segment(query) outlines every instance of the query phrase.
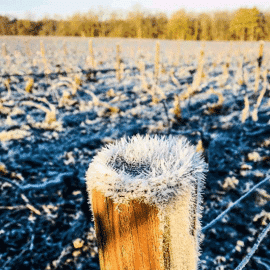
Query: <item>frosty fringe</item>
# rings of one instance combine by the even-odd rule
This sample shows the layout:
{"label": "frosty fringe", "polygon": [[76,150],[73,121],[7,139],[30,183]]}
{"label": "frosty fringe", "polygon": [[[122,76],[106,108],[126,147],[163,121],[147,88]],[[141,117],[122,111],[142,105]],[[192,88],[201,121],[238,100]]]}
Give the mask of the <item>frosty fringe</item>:
{"label": "frosty fringe", "polygon": [[167,140],[165,136],[156,136],[152,137],[148,135],[144,137],[139,135],[129,138],[125,137],[115,143],[106,145],[94,158],[86,174],[88,192],[95,188],[104,193],[106,197],[113,199],[115,203],[119,204],[126,203],[130,200],[140,198],[146,203],[155,204],[161,208],[171,202],[176,195],[179,195],[196,182],[199,183],[200,188],[203,188],[204,182],[204,174],[207,170],[207,165],[200,153],[196,153],[196,147],[190,145],[186,138],[169,136]]}

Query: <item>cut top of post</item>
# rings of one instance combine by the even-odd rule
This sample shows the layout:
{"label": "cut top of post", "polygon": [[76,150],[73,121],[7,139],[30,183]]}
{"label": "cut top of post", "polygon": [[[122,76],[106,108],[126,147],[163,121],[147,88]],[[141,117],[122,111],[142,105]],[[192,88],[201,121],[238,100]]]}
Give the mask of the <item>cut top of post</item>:
{"label": "cut top of post", "polygon": [[95,189],[102,192],[105,196],[110,198],[117,204],[126,204],[131,200],[135,199],[151,205],[155,205],[161,210],[173,202],[176,197],[182,194],[192,187],[202,190],[204,182],[204,174],[207,170],[207,165],[200,153],[196,152],[196,147],[191,145],[185,137],[163,136],[142,136],[138,135],[131,138],[124,137],[120,140],[106,146],[95,156],[86,173],[86,181],[90,203],[92,199],[92,190]]}

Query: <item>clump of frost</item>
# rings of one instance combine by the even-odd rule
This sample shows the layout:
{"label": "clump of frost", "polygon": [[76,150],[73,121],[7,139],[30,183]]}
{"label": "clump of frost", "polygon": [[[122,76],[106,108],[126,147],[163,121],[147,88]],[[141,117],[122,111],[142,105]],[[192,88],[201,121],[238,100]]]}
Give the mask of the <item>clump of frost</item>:
{"label": "clump of frost", "polygon": [[[200,153],[196,152],[196,147],[191,145],[185,137],[163,136],[152,136],[148,135],[144,136],[137,135],[130,138],[124,138],[111,144],[106,145],[94,158],[86,173],[86,181],[89,197],[90,205],[92,200],[92,189],[102,192],[107,197],[111,198],[117,205],[126,204],[134,198],[147,204],[155,205],[161,210],[174,202],[177,197],[189,190],[202,190],[204,182],[204,174],[207,170],[207,165]],[[200,194],[197,194],[199,201],[199,205],[201,201]]]}

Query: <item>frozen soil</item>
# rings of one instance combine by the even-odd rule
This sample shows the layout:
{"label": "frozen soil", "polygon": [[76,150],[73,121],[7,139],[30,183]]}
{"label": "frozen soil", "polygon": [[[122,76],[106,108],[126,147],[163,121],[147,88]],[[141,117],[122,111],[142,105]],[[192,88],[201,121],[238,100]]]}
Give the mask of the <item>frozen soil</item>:
{"label": "frozen soil", "polygon": [[[80,71],[87,68],[87,39],[44,39],[46,51],[47,66],[52,73],[61,70],[78,71],[81,82],[75,86],[75,74],[57,76],[35,77],[32,92],[26,93],[27,78],[20,76],[12,76],[8,88],[6,84],[7,77],[2,77],[0,84],[0,186],[1,190],[0,205],[0,264],[2,270],[17,269],[99,269],[98,252],[86,190],[85,174],[92,159],[103,146],[124,136],[151,134],[185,136],[195,145],[202,143],[204,156],[209,165],[204,193],[202,226],[206,225],[239,198],[268,175],[270,162],[270,98],[269,83],[258,110],[258,120],[254,121],[251,116],[263,87],[263,79],[261,77],[258,92],[254,92],[255,82],[255,68],[258,43],[232,44],[231,52],[229,43],[206,43],[205,54],[204,75],[196,93],[187,99],[180,101],[181,114],[175,115],[173,109],[175,105],[174,95],[182,95],[195,79],[200,42],[175,42],[161,41],[162,63],[159,80],[156,86],[153,78],[154,44],[152,40],[135,41],[94,39],[94,49],[98,69],[114,68],[116,43],[120,42],[123,48],[122,59],[126,67],[135,67],[139,58],[146,64],[145,80],[147,87],[143,85],[139,70],[126,70],[120,82],[115,77],[115,72],[97,73],[96,82],[90,80]],[[243,201],[218,223],[204,233],[201,260],[201,269],[234,269],[241,261],[255,242],[259,234],[270,221],[270,184],[267,183]],[[10,55],[0,58],[0,75],[14,74],[43,73],[45,63],[39,50],[39,39],[0,37],[0,43],[5,42]],[[270,269],[270,237],[264,239],[259,248],[245,269]],[[38,107],[27,105],[26,101],[41,105],[49,110],[56,109],[56,120],[45,122],[46,112]],[[249,116],[245,122],[241,122],[245,95],[249,100]],[[229,54],[228,78],[224,76],[223,67]],[[238,63],[243,61],[242,71],[246,78],[244,84],[238,82],[242,77]],[[218,93],[222,94],[224,100],[220,106],[215,106],[218,101]],[[262,71],[266,70],[269,57],[266,53]],[[175,57],[173,49],[179,45],[182,49]],[[65,40],[68,53],[64,54],[61,48]],[[172,68],[174,72],[174,80],[170,74]],[[32,49],[27,54],[26,46]],[[212,86],[216,93],[209,91]],[[266,42],[265,49],[270,47]],[[64,98],[65,92],[70,94]]]}

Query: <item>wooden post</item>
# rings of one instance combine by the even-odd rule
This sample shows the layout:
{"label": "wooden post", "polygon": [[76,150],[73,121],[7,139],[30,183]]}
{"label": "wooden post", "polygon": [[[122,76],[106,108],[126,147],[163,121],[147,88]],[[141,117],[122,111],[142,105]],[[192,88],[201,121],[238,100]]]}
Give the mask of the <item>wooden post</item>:
{"label": "wooden post", "polygon": [[90,165],[86,175],[87,189],[93,217],[98,244],[100,265],[101,270],[148,270],[152,269],[159,270],[196,270],[198,266],[200,235],[201,195],[207,165],[202,158],[200,153],[182,137],[147,137],[135,136],[130,139],[124,138],[99,152]]}

